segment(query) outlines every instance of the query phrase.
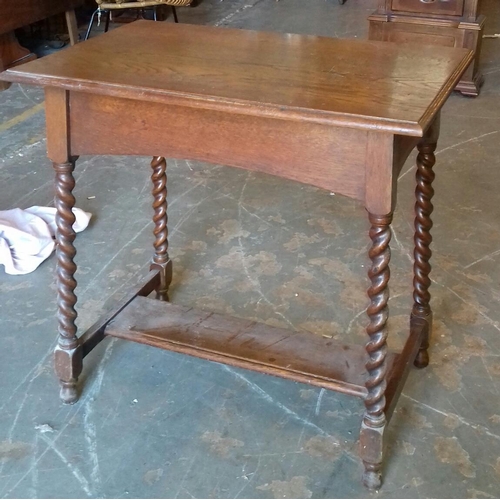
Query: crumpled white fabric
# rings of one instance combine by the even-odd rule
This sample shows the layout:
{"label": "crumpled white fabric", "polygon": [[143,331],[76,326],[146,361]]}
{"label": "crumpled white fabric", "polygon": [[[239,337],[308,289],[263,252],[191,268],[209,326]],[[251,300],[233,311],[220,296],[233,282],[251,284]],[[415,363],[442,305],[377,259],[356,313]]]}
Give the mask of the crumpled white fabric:
{"label": "crumpled white fabric", "polygon": [[[56,215],[56,208],[34,206],[23,210],[18,208],[4,211],[0,211],[0,265],[4,265],[6,274],[16,275],[27,274],[33,271],[46,259],[50,256],[56,246],[54,240],[56,229],[55,219]],[[88,225],[92,214],[77,208],[72,208],[76,219],[73,228],[77,233],[83,231]]]}

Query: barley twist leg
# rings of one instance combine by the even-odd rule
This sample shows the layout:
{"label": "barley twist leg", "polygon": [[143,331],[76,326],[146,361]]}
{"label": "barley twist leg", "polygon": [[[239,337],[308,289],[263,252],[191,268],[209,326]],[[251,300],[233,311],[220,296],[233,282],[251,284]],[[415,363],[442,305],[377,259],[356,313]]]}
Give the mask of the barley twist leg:
{"label": "barley twist leg", "polygon": [[361,455],[365,470],[363,476],[363,482],[369,489],[378,489],[381,484],[381,472],[383,453],[383,433],[386,425],[385,406],[386,375],[387,371],[386,361],[387,347],[386,343],[387,335],[386,325],[389,312],[388,307],[389,293],[388,284],[390,276],[389,272],[391,228],[392,214],[382,216],[369,214],[371,226],[369,234],[373,244],[368,252],[371,264],[368,274],[371,284],[368,290],[370,302],[367,312],[369,319],[369,323],[366,330],[369,337],[366,347],[368,358],[366,366],[367,374],[366,386],[367,394],[364,401],[365,409],[360,437]]}
{"label": "barley twist leg", "polygon": [[152,194],[154,199],[153,202],[154,215],[153,216],[155,241],[154,242],[154,253],[152,261],[151,269],[160,269],[161,282],[157,289],[157,299],[165,301],[169,300],[168,295],[168,291],[172,278],[172,262],[169,257],[168,252],[168,229],[167,225],[168,221],[167,208],[167,180],[166,169],[167,165],[164,157],[154,156],[150,166],[153,170],[151,179],[153,184]]}
{"label": "barley twist leg", "polygon": [[428,349],[432,326],[432,313],[430,305],[430,297],[429,289],[431,282],[429,275],[431,269],[430,260],[432,253],[430,247],[432,240],[430,231],[433,225],[431,215],[433,210],[432,199],[434,192],[432,185],[435,175],[433,169],[435,162],[435,153],[436,143],[424,142],[418,146],[416,179],[415,230],[414,241],[415,245],[414,254],[414,266],[413,293],[414,303],[411,316],[411,323],[420,320],[425,320],[423,341],[414,363],[416,367],[422,368],[428,365],[429,361]]}
{"label": "barley twist leg", "polygon": [[73,227],[75,219],[72,209],[75,203],[75,199],[72,193],[75,183],[73,175],[74,161],[66,163],[53,163],[56,174],[55,190],[56,222],[57,232],[56,230],[57,283],[58,297],[57,301],[58,309],[57,315],[58,323],[58,344],[55,351],[55,369],[60,381],[60,397],[65,404],[74,404],[78,398],[76,383],[82,370],[82,354],[77,335],[77,328],[75,322],[77,315],[75,308],[77,298],[74,291],[77,283],[74,277],[76,270],[76,265],[74,261],[76,250],[74,246],[75,234]]}

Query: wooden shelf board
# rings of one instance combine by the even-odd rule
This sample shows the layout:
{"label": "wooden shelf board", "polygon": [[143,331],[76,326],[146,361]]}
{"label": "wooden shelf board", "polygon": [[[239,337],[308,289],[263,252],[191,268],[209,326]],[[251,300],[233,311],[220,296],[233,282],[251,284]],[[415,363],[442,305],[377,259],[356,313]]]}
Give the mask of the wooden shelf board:
{"label": "wooden shelf board", "polygon": [[[342,344],[331,339],[310,333],[296,332],[251,321],[197,310],[191,308],[138,296],[131,302],[106,326],[105,335],[111,336],[205,359],[269,374],[364,398],[366,391],[364,386],[366,354],[363,346]],[[390,352],[387,358],[389,373],[398,355]]]}

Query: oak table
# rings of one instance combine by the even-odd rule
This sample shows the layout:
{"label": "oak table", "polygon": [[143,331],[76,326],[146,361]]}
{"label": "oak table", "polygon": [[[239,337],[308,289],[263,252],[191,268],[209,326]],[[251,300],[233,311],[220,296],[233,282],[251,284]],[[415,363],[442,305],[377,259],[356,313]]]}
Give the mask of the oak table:
{"label": "oak table", "polygon": [[[439,111],[471,61],[474,53],[465,49],[351,40],[139,21],[53,55],[4,72],[1,79],[45,86],[48,155],[54,164],[57,214],[58,344],[55,354],[55,369],[61,385],[61,399],[68,404],[78,400],[77,383],[83,360],[107,335],[281,377],[361,397],[365,406],[360,435],[360,452],[364,467],[363,483],[370,488],[380,487],[384,432],[412,363],[421,368],[427,365],[432,316],[429,290],[433,165],[439,129]],[[168,290],[172,275],[172,262],[168,255],[166,164],[164,156],[154,156],[151,164],[155,240],[150,275],[114,310],[106,314],[81,336],[77,336],[73,221],[75,160],[81,154],[118,155],[148,155],[155,154],[219,163],[270,174],[327,189],[360,201],[367,208],[370,230],[367,346],[345,345],[315,334],[296,332],[168,303]],[[414,286],[408,338],[400,354],[387,350],[388,288],[392,213],[395,209],[398,174],[413,147],[417,147]],[[146,297],[156,290],[156,300]]]}

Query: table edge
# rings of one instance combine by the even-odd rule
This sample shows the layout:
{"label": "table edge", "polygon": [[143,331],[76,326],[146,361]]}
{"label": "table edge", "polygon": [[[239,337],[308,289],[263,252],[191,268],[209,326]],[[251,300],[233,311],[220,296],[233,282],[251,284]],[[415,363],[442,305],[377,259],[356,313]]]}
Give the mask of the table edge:
{"label": "table edge", "polygon": [[461,64],[457,66],[457,67],[441,90],[436,96],[420,119],[419,122],[424,133],[431,124],[436,114],[445,103],[457,85],[468,67],[474,59],[475,54],[473,50],[468,50],[467,55],[462,59]]}
{"label": "table edge", "polygon": [[258,117],[302,121],[319,124],[416,137],[422,137],[436,114],[446,101],[466,69],[473,59],[474,51],[469,51],[444,85],[418,121],[409,121],[321,110],[242,100],[233,98],[225,98],[156,89],[148,89],[138,92],[136,87],[106,83],[50,76],[26,74],[15,67],[0,73],[0,80],[46,87],[56,87],[71,91],[83,92],[135,100],[150,101],[164,104],[249,115]]}

